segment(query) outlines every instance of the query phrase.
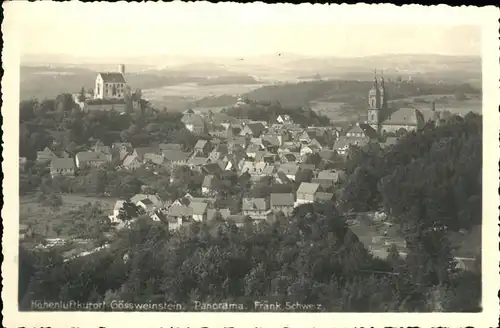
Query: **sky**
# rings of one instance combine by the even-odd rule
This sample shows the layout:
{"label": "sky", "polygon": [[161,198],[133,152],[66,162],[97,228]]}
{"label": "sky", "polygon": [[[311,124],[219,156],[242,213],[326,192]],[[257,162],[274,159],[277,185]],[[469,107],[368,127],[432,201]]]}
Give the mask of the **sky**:
{"label": "sky", "polygon": [[56,54],[93,57],[173,55],[227,57],[232,56],[250,56],[283,53],[317,56],[355,57],[385,54],[420,54],[481,55],[481,31],[478,25],[456,25],[460,20],[448,21],[441,15],[421,15],[407,11],[397,16],[386,11],[366,10],[347,12],[331,6],[311,6],[309,12],[305,7],[288,5],[282,6],[196,3],[153,4],[149,5],[130,3],[64,3],[40,2],[30,3],[20,2],[11,8],[17,18],[9,23],[18,33],[21,54]]}

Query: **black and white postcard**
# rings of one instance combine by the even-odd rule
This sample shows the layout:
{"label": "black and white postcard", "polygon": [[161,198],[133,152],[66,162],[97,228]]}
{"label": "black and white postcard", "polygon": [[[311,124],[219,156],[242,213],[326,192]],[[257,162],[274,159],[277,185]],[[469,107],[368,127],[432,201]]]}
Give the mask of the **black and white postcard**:
{"label": "black and white postcard", "polygon": [[4,4],[2,101],[3,131],[3,231],[2,295],[5,327],[100,327],[281,328],[418,326],[427,327],[492,327],[498,323],[499,259],[499,64],[499,9],[492,7],[337,5],[182,2],[163,3],[14,1]]}

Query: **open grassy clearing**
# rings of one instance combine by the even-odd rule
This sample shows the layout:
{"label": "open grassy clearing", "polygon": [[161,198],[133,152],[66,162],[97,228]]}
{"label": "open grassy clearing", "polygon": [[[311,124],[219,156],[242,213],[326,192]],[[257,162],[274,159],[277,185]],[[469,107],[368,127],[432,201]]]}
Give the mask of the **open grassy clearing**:
{"label": "open grassy clearing", "polygon": [[78,223],[67,220],[69,211],[76,210],[79,206],[89,203],[100,203],[102,208],[105,213],[111,213],[116,201],[116,198],[102,197],[102,198],[79,195],[62,195],[63,203],[59,209],[55,209],[39,204],[35,195],[20,196],[20,224],[31,226],[35,233],[50,238],[66,238],[71,237],[63,233],[69,225]]}

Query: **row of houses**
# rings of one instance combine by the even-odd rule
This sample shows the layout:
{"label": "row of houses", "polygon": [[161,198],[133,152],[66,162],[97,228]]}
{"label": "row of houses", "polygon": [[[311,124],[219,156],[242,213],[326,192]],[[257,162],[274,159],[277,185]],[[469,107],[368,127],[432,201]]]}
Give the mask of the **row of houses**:
{"label": "row of houses", "polygon": [[194,197],[188,194],[170,203],[161,199],[158,195],[138,194],[128,200],[120,200],[116,202],[113,212],[109,217],[112,223],[118,224],[119,228],[126,227],[128,223],[133,222],[134,215],[126,214],[126,203],[133,204],[138,211],[135,217],[142,213],[147,215],[154,221],[161,222],[167,224],[170,230],[175,230],[186,224],[194,222],[204,222],[216,220],[232,220],[238,225],[242,225],[247,219],[253,222],[270,221],[279,213],[290,215],[296,207],[303,204],[333,200],[333,194],[323,192],[319,183],[302,182],[295,195],[291,193],[271,193],[269,197],[254,198],[246,197],[241,200],[241,211],[233,214],[230,209],[223,206],[216,206],[215,198],[207,197]]}

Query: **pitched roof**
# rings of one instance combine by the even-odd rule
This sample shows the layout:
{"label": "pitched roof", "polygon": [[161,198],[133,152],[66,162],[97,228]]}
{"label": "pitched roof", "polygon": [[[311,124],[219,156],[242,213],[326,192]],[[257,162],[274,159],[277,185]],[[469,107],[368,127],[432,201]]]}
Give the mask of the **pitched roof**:
{"label": "pitched roof", "polygon": [[299,170],[299,166],[295,164],[291,163],[284,163],[279,166],[278,171],[284,172],[287,175],[296,175]]}
{"label": "pitched roof", "polygon": [[204,157],[191,157],[188,161],[187,163],[188,165],[199,166],[205,165],[208,161],[208,158]]}
{"label": "pitched roof", "polygon": [[56,169],[73,169],[75,168],[75,164],[73,159],[71,158],[53,158],[51,162],[51,168]]}
{"label": "pitched roof", "polygon": [[388,115],[388,116],[384,121],[383,119],[382,125],[418,125],[421,120],[423,120],[423,116],[420,111],[413,108],[401,108]]}
{"label": "pitched roof", "polygon": [[207,140],[205,140],[201,139],[197,141],[194,147],[194,149],[203,149],[207,144],[208,143]]}
{"label": "pitched roof", "polygon": [[207,209],[208,204],[204,202],[191,202],[191,203],[189,206],[192,210],[193,215],[201,215],[205,213]]}
{"label": "pitched roof", "polygon": [[341,176],[343,173],[343,171],[331,170],[323,170],[318,173],[318,179],[332,180],[336,182],[337,181],[341,178]]}
{"label": "pitched roof", "polygon": [[289,193],[271,193],[270,198],[271,207],[278,206],[293,206],[294,202],[294,198],[293,194]]}
{"label": "pitched roof", "polygon": [[135,204],[139,201],[143,201],[146,199],[147,199],[153,203],[154,205],[159,207],[163,205],[163,201],[156,195],[146,194],[135,194],[130,200],[131,202]]}
{"label": "pitched roof", "polygon": [[167,143],[160,143],[159,146],[160,151],[169,150],[182,150],[182,146],[181,144]]}
{"label": "pitched roof", "polygon": [[332,200],[334,195],[333,193],[319,192],[318,191],[315,195],[315,196],[317,200],[326,201]]}
{"label": "pitched roof", "polygon": [[182,205],[173,205],[175,206],[171,206],[168,210],[168,215],[171,216],[177,217],[184,216],[191,216],[193,212],[192,209],[192,208]]}
{"label": "pitched roof", "polygon": [[331,160],[335,158],[335,151],[333,150],[325,149],[319,152],[320,157],[324,160]]}
{"label": "pitched roof", "polygon": [[280,144],[279,140],[276,136],[270,135],[266,135],[261,138],[262,140],[263,145],[267,147],[274,146],[279,146]]}
{"label": "pitched roof", "polygon": [[182,121],[185,124],[191,124],[195,126],[204,126],[205,124],[204,118],[199,115],[195,114],[188,114],[183,116]]}
{"label": "pitched roof", "polygon": [[250,123],[246,125],[251,131],[254,136],[258,136],[265,130],[265,126],[261,123]]}
{"label": "pitched roof", "polygon": [[122,73],[116,72],[101,72],[99,74],[104,82],[107,83],[126,83],[125,79]]}
{"label": "pitched roof", "polygon": [[340,136],[335,142],[333,148],[336,150],[342,149],[348,147],[350,144],[349,140],[344,136]]}
{"label": "pitched roof", "polygon": [[364,130],[361,128],[359,124],[356,124],[350,128],[346,133],[359,133],[364,134]]}
{"label": "pitched roof", "polygon": [[206,175],[204,178],[202,185],[202,187],[207,188],[211,188],[213,183],[214,175]]}
{"label": "pitched roof", "polygon": [[181,161],[185,161],[189,158],[189,154],[184,152],[181,150],[163,150],[162,153],[164,157],[165,161],[174,162]]}
{"label": "pitched roof", "polygon": [[159,148],[154,146],[150,146],[148,147],[138,147],[134,149],[134,152],[138,155],[139,159],[141,159],[142,160],[145,154],[148,153],[152,153],[154,154],[159,153]]}
{"label": "pitched roof", "polygon": [[123,166],[127,167],[134,163],[136,163],[141,164],[140,160],[135,156],[131,155],[127,155],[124,159],[123,162]]}
{"label": "pitched roof", "polygon": [[76,154],[76,158],[77,157],[79,161],[107,161],[107,158],[105,154],[100,152],[84,151],[85,152],[80,152]]}
{"label": "pitched roof", "polygon": [[320,185],[318,183],[314,183],[302,182],[299,187],[297,191],[297,193],[315,194],[319,188]]}
{"label": "pitched roof", "polygon": [[265,198],[243,198],[242,203],[242,210],[252,211],[253,210],[267,210],[267,203]]}

